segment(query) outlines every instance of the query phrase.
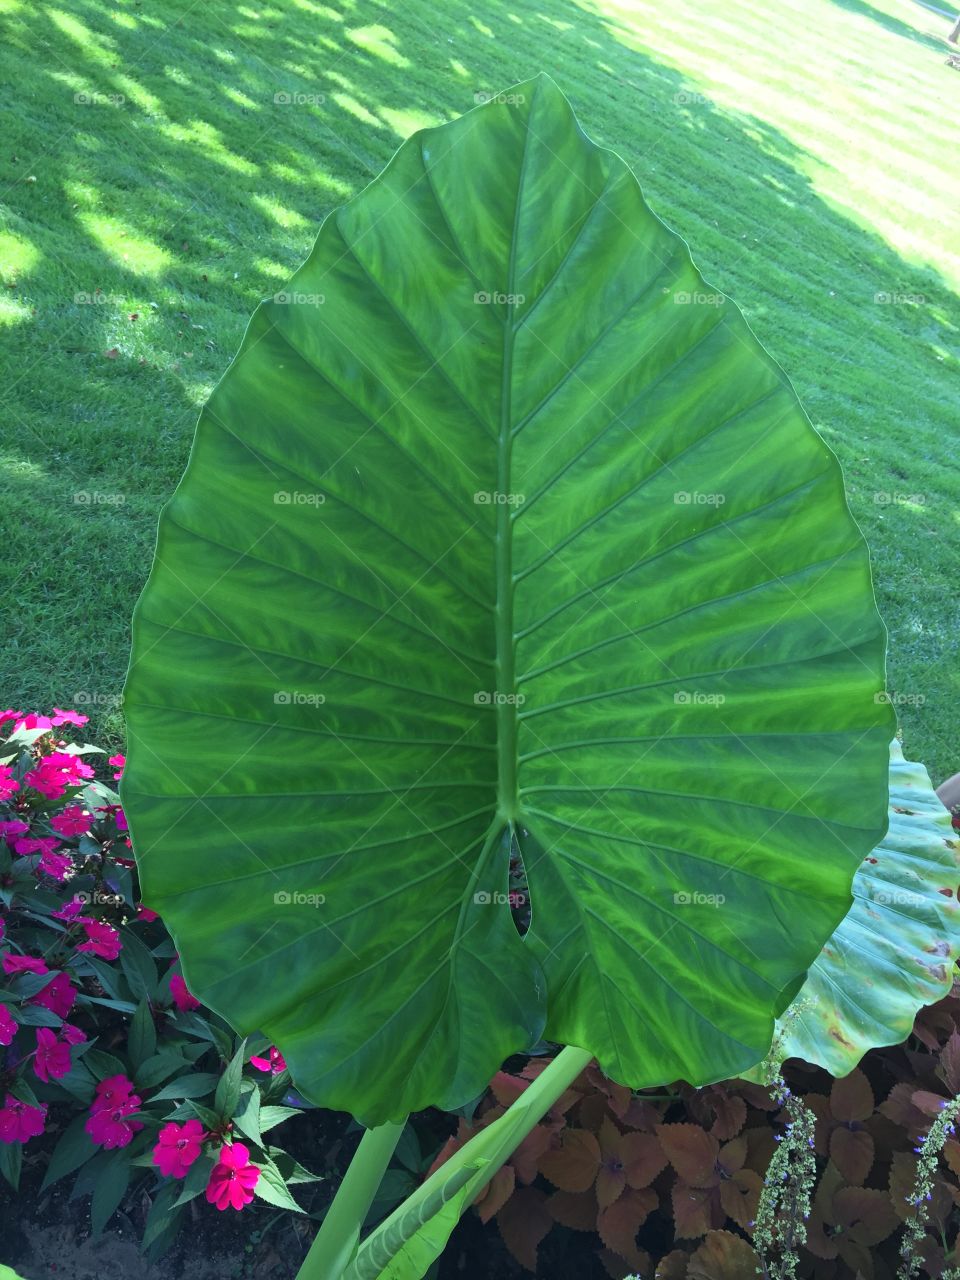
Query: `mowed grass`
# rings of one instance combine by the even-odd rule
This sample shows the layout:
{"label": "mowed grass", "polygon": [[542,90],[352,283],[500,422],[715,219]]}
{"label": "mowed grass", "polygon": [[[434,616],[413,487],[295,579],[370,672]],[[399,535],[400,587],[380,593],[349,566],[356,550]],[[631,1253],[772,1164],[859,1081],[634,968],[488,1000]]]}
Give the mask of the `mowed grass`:
{"label": "mowed grass", "polygon": [[477,92],[494,93],[546,69],[570,96],[588,132],[631,162],[654,209],[686,239],[709,282],[738,301],[844,465],[851,506],[871,546],[880,606],[890,632],[889,687],[899,699],[906,749],[939,779],[960,767],[957,739],[960,518],[957,407],[960,172],[954,162],[960,74],[945,65],[947,20],[908,4],[793,0],[789,3],[599,0],[364,3],[95,0],[0,0],[0,348],[5,624],[0,645],[5,698],[31,708],[85,704],[100,740],[122,740],[119,694],[127,661],[130,613],[149,566],[158,512],[184,467],[198,409],[226,366],[259,299],[278,290],[307,252],[323,215],[370,181],[409,132],[469,110]]}

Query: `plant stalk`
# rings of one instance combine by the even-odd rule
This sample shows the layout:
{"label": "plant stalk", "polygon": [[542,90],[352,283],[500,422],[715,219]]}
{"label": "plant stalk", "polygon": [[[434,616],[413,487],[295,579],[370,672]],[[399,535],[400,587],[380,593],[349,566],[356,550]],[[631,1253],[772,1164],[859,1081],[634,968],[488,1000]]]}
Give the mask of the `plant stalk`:
{"label": "plant stalk", "polygon": [[[438,1256],[458,1219],[481,1190],[555,1102],[593,1059],[592,1053],[568,1045],[529,1086],[502,1116],[478,1133],[439,1168],[365,1239],[341,1280],[375,1280],[405,1249],[420,1229],[455,1200],[454,1213],[449,1213],[442,1232],[427,1249],[431,1257]],[[421,1263],[426,1254],[422,1251],[416,1262]]]}
{"label": "plant stalk", "polygon": [[404,1122],[390,1122],[366,1131],[328,1210],[317,1235],[297,1275],[297,1280],[339,1280],[357,1248],[362,1226],[405,1126]]}

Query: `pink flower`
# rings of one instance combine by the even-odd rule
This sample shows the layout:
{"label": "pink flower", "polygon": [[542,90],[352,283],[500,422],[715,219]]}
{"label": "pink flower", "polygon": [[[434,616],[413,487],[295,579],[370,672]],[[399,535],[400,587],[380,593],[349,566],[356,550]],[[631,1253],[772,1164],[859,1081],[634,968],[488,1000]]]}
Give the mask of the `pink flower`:
{"label": "pink flower", "polygon": [[22,730],[49,729],[53,726],[53,722],[49,717],[40,715],[35,713],[30,713],[25,715],[21,715],[16,721],[13,727],[13,732],[18,732]]}
{"label": "pink flower", "polygon": [[173,1000],[178,1010],[187,1011],[200,1007],[200,1003],[189,991],[181,975],[173,975],[170,979],[170,988]]}
{"label": "pink flower", "polygon": [[35,853],[49,853],[60,847],[61,841],[54,837],[29,837],[15,840],[13,845],[15,852],[21,855],[27,855]]}
{"label": "pink flower", "polygon": [[46,799],[57,799],[66,791],[67,782],[57,770],[45,769],[42,763],[24,775],[24,782]]}
{"label": "pink flower", "polygon": [[52,725],[57,726],[67,723],[80,727],[88,723],[89,718],[87,716],[72,710],[63,710],[55,706],[53,709],[55,714],[52,719]]}
{"label": "pink flower", "polygon": [[114,817],[119,832],[127,832],[128,827],[122,807],[118,804],[112,804],[114,805],[98,806],[95,812],[114,816]]}
{"label": "pink flower", "polygon": [[74,897],[58,910],[51,913],[52,916],[66,922],[70,922],[82,913],[86,903],[80,897]]}
{"label": "pink flower", "polygon": [[37,1004],[49,1009],[59,1017],[64,1018],[68,1015],[74,1003],[77,993],[68,975],[64,972],[60,972],[44,988],[27,1002]]}
{"label": "pink flower", "polygon": [[[88,717],[72,710],[63,710],[54,706],[54,716],[50,717],[34,713],[25,714],[19,713],[12,713],[17,719],[13,731],[40,729],[47,730],[53,727],[58,727],[66,723],[70,723],[79,727],[89,722]],[[10,713],[5,713],[8,719]]]}
{"label": "pink flower", "polygon": [[43,975],[49,971],[43,958],[25,956],[4,952],[0,961],[5,974],[9,975],[27,972]]}
{"label": "pink flower", "polygon": [[43,757],[35,767],[24,776],[24,782],[46,799],[58,799],[68,787],[80,785],[81,779],[93,777],[94,770],[74,754],[62,752],[53,752],[47,756]]}
{"label": "pink flower", "polygon": [[4,1106],[0,1111],[0,1142],[10,1143],[15,1142],[25,1142],[43,1132],[47,1107],[44,1103],[38,1108],[22,1102],[11,1094],[7,1093]]}
{"label": "pink flower", "polygon": [[2,730],[8,720],[17,720],[22,716],[22,712],[11,709],[7,709],[0,713],[0,730]]}
{"label": "pink flower", "polygon": [[11,1015],[6,1005],[0,1002],[0,1045],[6,1046],[10,1045],[18,1029],[18,1025]]}
{"label": "pink flower", "polygon": [[18,781],[13,777],[13,771],[12,766],[6,765],[0,765],[0,800],[7,801],[13,793],[19,789],[20,785]]}
{"label": "pink flower", "polygon": [[108,960],[116,959],[121,952],[121,943],[118,931],[112,925],[88,917],[78,916],[75,922],[83,924],[88,940],[78,946],[77,950],[81,952],[89,952]]}
{"label": "pink flower", "polygon": [[262,1071],[269,1071],[277,1075],[286,1069],[286,1064],[281,1052],[274,1046],[270,1046],[267,1059],[255,1056],[250,1057],[251,1065]]}
{"label": "pink flower", "polygon": [[199,1120],[191,1119],[181,1126],[175,1123],[168,1123],[161,1128],[158,1137],[158,1141],[153,1151],[153,1162],[158,1165],[163,1176],[179,1178],[185,1176],[189,1168],[200,1155],[204,1136],[203,1127]]}
{"label": "pink flower", "polygon": [[158,919],[159,917],[157,913],[146,907],[141,903],[137,908],[137,918],[144,923],[149,923]]}
{"label": "pink flower", "polygon": [[211,1170],[205,1199],[222,1211],[230,1207],[239,1210],[254,1199],[254,1189],[260,1177],[260,1170],[249,1163],[249,1152],[247,1147],[239,1142],[221,1147],[218,1163]]}
{"label": "pink flower", "polygon": [[134,1133],[143,1127],[142,1123],[127,1118],[139,1109],[141,1101],[137,1094],[132,1094],[111,1108],[100,1106],[93,1110],[84,1127],[86,1131],[93,1141],[108,1150],[127,1146],[133,1138]]}
{"label": "pink flower", "polygon": [[117,754],[108,757],[108,763],[117,768],[118,772],[113,775],[114,780],[119,780],[121,776],[127,760],[123,754]]}
{"label": "pink flower", "polygon": [[93,816],[77,804],[66,808],[59,814],[50,819],[50,826],[65,838],[69,838],[79,836],[89,831],[93,821]]}
{"label": "pink flower", "polygon": [[13,838],[21,835],[29,831],[29,823],[19,820],[10,820],[0,822],[0,837],[6,839],[9,845],[13,843]]}
{"label": "pink flower", "polygon": [[73,865],[71,857],[67,854],[44,851],[38,863],[38,870],[62,883],[66,878]]}
{"label": "pink flower", "polygon": [[102,1079],[96,1086],[94,1101],[91,1105],[91,1111],[110,1110],[125,1102],[132,1096],[135,1087],[133,1082],[122,1073]]}
{"label": "pink flower", "polygon": [[44,768],[44,762],[24,774],[24,782],[46,799],[56,799],[63,795],[67,785],[67,781],[58,770]]}
{"label": "pink flower", "polygon": [[77,1044],[86,1041],[87,1037],[85,1033],[79,1028],[65,1022],[61,1026],[59,1030],[61,1037],[69,1044]]}
{"label": "pink flower", "polygon": [[71,1061],[69,1043],[58,1039],[54,1031],[49,1028],[42,1027],[37,1029],[37,1046],[33,1063],[34,1072],[39,1079],[46,1082],[50,1079],[58,1079],[68,1074],[71,1068]]}

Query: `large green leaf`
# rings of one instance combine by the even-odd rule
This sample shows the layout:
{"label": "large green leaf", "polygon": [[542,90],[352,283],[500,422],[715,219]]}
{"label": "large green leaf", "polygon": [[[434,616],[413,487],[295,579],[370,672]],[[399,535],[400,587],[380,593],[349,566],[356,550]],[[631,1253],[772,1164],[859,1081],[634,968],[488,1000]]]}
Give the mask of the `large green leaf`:
{"label": "large green leaf", "polygon": [[960,909],[957,902],[960,852],[949,814],[933,790],[924,766],[905,760],[897,740],[891,744],[889,830],[881,843],[865,860],[853,881],[854,904],[815,962],[797,998],[780,1023],[781,1048],[786,1057],[799,1057],[824,1067],[837,1078],[849,1074],[869,1049],[901,1042],[910,1034],[918,1011],[950,992],[960,947]]}
{"label": "large green leaf", "polygon": [[[650,212],[627,165],[585,137],[557,86],[543,76],[449,124],[411,137],[367,190],[325,220],[312,253],[285,292],[256,310],[238,356],[203,411],[186,476],[161,518],[156,561],[137,612],[126,702],[131,744],[123,788],[147,900],[172,926],[190,989],[244,1032],[264,1031],[283,1048],[298,1086],[311,1100],[377,1121],[434,1103],[453,1107],[478,1094],[504,1057],[546,1036],[591,1050],[613,1077],[637,1087],[680,1077],[699,1083],[736,1074],[766,1053],[775,1021],[849,904],[853,872],[885,831],[887,751],[894,718],[882,700],[883,641],[864,543],[846,507],[838,464],[734,306],[705,286],[683,243]],[[510,851],[523,853],[532,901],[532,927],[520,938],[506,900]]]}

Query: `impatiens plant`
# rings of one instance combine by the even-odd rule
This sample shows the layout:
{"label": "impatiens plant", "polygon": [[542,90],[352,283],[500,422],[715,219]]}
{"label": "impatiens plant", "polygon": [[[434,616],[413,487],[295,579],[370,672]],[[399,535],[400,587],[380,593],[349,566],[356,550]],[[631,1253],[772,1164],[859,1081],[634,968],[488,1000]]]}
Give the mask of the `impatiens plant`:
{"label": "impatiens plant", "polygon": [[[775,1026],[851,905],[852,877],[886,832],[888,747],[895,725],[883,688],[884,635],[873,598],[866,548],[845,504],[839,466],[735,307],[705,285],[682,242],[650,212],[627,165],[585,137],[557,86],[543,76],[450,124],[414,135],[362,195],[328,217],[289,289],[257,309],[238,356],[202,413],[188,472],[161,518],[156,560],[137,612],[125,703],[131,741],[122,786],[146,897],[173,930],[190,990],[243,1034],[268,1037],[311,1102],[350,1111],[370,1127],[301,1275],[418,1278],[437,1255],[457,1218],[594,1059],[615,1083],[637,1089],[679,1079],[699,1086],[751,1069],[769,1053]],[[409,1111],[469,1104],[511,1054],[530,1052],[545,1040],[565,1047],[505,1112],[472,1137],[360,1246],[360,1228]],[[753,1191],[739,1146],[718,1139],[687,1160],[679,1134],[668,1156],[712,1222]],[[598,1128],[596,1185],[612,1219],[647,1202],[620,1134]],[[211,821],[203,858],[186,819],[200,805]],[[227,1164],[242,1192],[242,1152]]]}
{"label": "impatiens plant", "polygon": [[238,1210],[254,1199],[254,1190],[260,1178],[260,1169],[250,1163],[250,1151],[243,1143],[235,1142],[221,1146],[217,1163],[211,1171],[206,1191],[206,1199],[222,1211],[230,1207]]}
{"label": "impatiens plant", "polygon": [[205,1135],[201,1122],[196,1119],[189,1119],[182,1125],[171,1123],[164,1125],[159,1134],[158,1141],[153,1153],[153,1160],[165,1177],[185,1177],[195,1160],[200,1156]]}
{"label": "impatiens plant", "polygon": [[[145,1188],[154,1205],[145,1223],[144,1245],[153,1256],[171,1244],[186,1205],[203,1191],[216,1208],[241,1209],[252,1200],[303,1213],[289,1186],[319,1180],[272,1143],[269,1131],[297,1113],[281,1055],[264,1039],[239,1044],[227,1024],[202,1006],[185,984],[171,940],[155,913],[141,905],[122,807],[114,790],[94,776],[99,749],[72,744],[59,735],[86,722],[79,713],[58,710],[53,717],[12,712],[3,717],[1,752],[5,798],[0,804],[0,1170],[17,1189],[23,1164],[46,1164],[45,1186],[73,1173],[75,1194],[90,1192],[92,1227],[99,1232],[134,1185]],[[112,782],[124,768],[124,757],[112,756]]]}

